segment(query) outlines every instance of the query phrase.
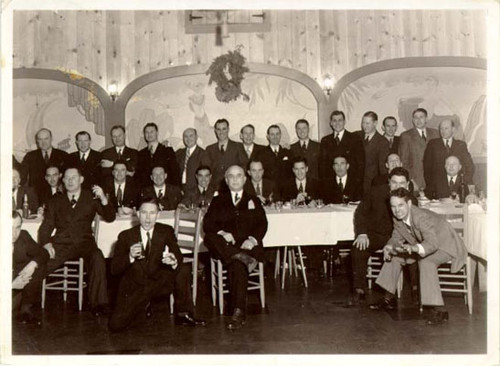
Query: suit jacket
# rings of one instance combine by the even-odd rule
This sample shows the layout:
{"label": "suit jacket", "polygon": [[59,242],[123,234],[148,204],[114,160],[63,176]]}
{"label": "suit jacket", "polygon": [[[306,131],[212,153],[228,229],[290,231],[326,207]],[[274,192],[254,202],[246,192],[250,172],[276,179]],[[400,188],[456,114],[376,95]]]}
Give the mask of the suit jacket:
{"label": "suit jacket", "polygon": [[23,166],[20,162],[18,162],[14,155],[12,155],[12,159],[13,163],[12,167],[15,169],[17,169],[20,175],[21,179],[20,185],[25,185],[27,176],[27,172],[25,172],[25,170]]}
{"label": "suit jacket", "polygon": [[36,213],[39,206],[39,202],[38,197],[35,191],[32,187],[24,186],[20,186],[17,191],[16,198],[16,205],[15,209],[17,210],[23,208],[24,197],[25,193],[27,196],[29,209],[31,213]]}
{"label": "suit jacket", "polygon": [[39,198],[39,206],[46,206],[48,202],[53,196],[57,195],[62,194],[65,190],[64,186],[61,183],[59,186],[56,193],[52,195],[52,192],[51,187],[47,184],[45,184],[42,190],[42,194]]}
{"label": "suit jacket", "polygon": [[456,272],[462,268],[465,263],[467,256],[467,250],[462,240],[453,228],[444,217],[431,211],[412,206],[410,212],[410,218],[411,230],[409,231],[404,222],[394,218],[394,228],[391,239],[389,240],[388,245],[396,245],[403,240],[412,245],[419,243],[424,248],[425,257],[439,250],[446,252],[452,257],[451,271]]}
{"label": "suit jacket", "polygon": [[238,146],[240,158],[242,166],[245,170],[246,171],[248,167],[248,163],[252,160],[256,158],[258,158],[259,154],[266,148],[266,146],[257,144],[254,143],[253,149],[249,158],[247,154],[243,143],[240,143]]}
{"label": "suit jacket", "polygon": [[464,197],[466,197],[469,193],[468,185],[469,183],[459,174],[456,179],[452,188],[450,188],[449,182],[449,178],[447,175],[441,176],[441,175],[436,178],[432,180],[430,184],[425,187],[425,193],[428,198],[433,199],[447,198],[451,196],[451,192],[454,191],[458,194],[460,192],[462,180],[464,181]]}
{"label": "suit jacket", "polygon": [[385,136],[382,136],[388,141],[389,145],[389,154],[393,154],[394,153],[399,155],[399,142],[400,138],[399,136],[395,136],[393,137],[392,146],[389,142]]}
{"label": "suit jacket", "polygon": [[[281,199],[277,188],[274,182],[271,180],[263,178],[260,184],[260,188],[261,190],[262,196],[266,198],[266,200],[270,200],[272,194],[272,201],[276,201]],[[244,186],[244,191],[249,194],[253,196],[257,195],[254,187],[252,182],[250,178],[248,178]]]}
{"label": "suit jacket", "polygon": [[331,179],[325,180],[322,185],[321,196],[325,204],[331,204],[329,203],[338,204],[343,203],[343,195],[346,195],[350,201],[355,202],[361,200],[362,196],[362,184],[360,181],[356,181],[348,172],[347,175],[347,180],[345,186],[341,192],[338,182],[338,177]]}
{"label": "suit jacket", "polygon": [[210,183],[204,195],[201,193],[198,186],[196,186],[187,191],[181,201],[181,203],[187,207],[193,205],[196,207],[201,207],[202,202],[206,205],[210,204],[214,196],[217,191],[215,187]]}
{"label": "suit jacket", "polygon": [[36,262],[39,266],[46,263],[49,258],[48,252],[35,242],[27,231],[22,230],[18,238],[14,243],[14,247],[12,260],[13,270],[13,279],[17,276],[22,269],[32,260]]}
{"label": "suit jacket", "polygon": [[423,164],[424,154],[427,144],[431,140],[439,137],[439,133],[436,129],[426,128],[426,141],[423,140],[416,128],[413,128],[404,132],[400,136],[399,149],[399,153],[403,167],[409,171],[410,178],[419,186],[415,188],[425,187],[424,172]]}
{"label": "suit jacket", "polygon": [[307,161],[308,165],[308,177],[315,179],[319,179],[319,170],[320,148],[320,144],[317,142],[310,139],[308,143],[307,148],[304,152],[300,145],[300,141],[296,142],[290,146],[290,151],[294,157],[305,157]]}
{"label": "suit jacket", "polygon": [[[387,173],[385,174],[379,175],[373,178],[372,183],[372,187],[374,186],[383,185],[387,185],[389,180],[389,174]],[[408,188],[410,192],[414,192],[414,185],[412,181],[410,180]]]}
{"label": "suit jacket", "polygon": [[258,158],[262,161],[264,169],[264,178],[271,180],[277,185],[284,180],[293,177],[291,159],[292,161],[292,154],[289,150],[284,148],[280,146],[277,156],[273,151],[270,146],[267,146],[259,153]]}
{"label": "suit jacket", "polygon": [[148,186],[143,189],[141,196],[144,198],[148,197],[150,198],[154,198],[158,199],[158,203],[162,205],[163,210],[175,210],[180,202],[182,197],[182,193],[180,187],[176,186],[166,183],[165,188],[166,192],[162,192],[164,196],[160,199],[157,198],[156,192],[153,185]]}
{"label": "suit jacket", "polygon": [[[183,186],[184,193],[197,187],[196,172],[199,166],[204,165],[210,166],[210,161],[207,152],[203,149],[201,147],[197,146],[195,150],[191,154],[188,160],[186,172],[186,182]],[[183,148],[176,151],[176,158],[179,169],[180,175],[182,181],[182,176],[184,172],[184,169],[186,153],[187,148]]]}
{"label": "suit jacket", "polygon": [[229,140],[227,144],[225,152],[222,154],[218,147],[218,143],[210,144],[212,145],[207,146],[206,151],[208,155],[210,161],[210,165],[212,170],[212,180],[217,188],[219,184],[220,184],[224,177],[225,172],[227,168],[233,165],[239,165],[245,169],[245,158],[243,157],[241,148],[239,147],[240,143],[230,140]]}
{"label": "suit jacket", "polygon": [[262,262],[264,255],[262,241],[267,231],[267,220],[265,212],[258,198],[250,195],[243,191],[242,197],[236,207],[233,204],[231,193],[228,191],[214,197],[210,206],[204,217],[203,223],[203,227],[205,234],[217,234],[221,229],[232,234],[238,247],[250,236],[254,237],[259,244],[251,250],[249,254]]}
{"label": "suit jacket", "polygon": [[[385,164],[389,150],[389,144],[386,138],[381,135],[377,132],[375,133],[368,143],[364,139],[363,143],[365,154],[365,161],[363,185],[363,194],[367,194],[370,190],[373,178],[380,174],[384,174],[387,170]],[[359,130],[360,139],[364,138],[364,132]]]}
{"label": "suit jacket", "polygon": [[[284,201],[289,201],[293,199],[296,199],[299,192],[296,183],[295,178],[291,179],[287,179],[281,186],[280,191],[280,198]],[[304,188],[304,192],[312,199],[316,199],[320,197],[320,186],[319,181],[311,178],[307,178],[306,182],[306,186]]]}
{"label": "suit jacket", "polygon": [[[134,149],[124,146],[123,149],[121,160],[124,160],[126,163],[128,173],[129,172],[135,172],[137,166],[138,158],[138,150]],[[113,163],[119,159],[118,153],[116,152],[116,148],[117,147],[113,146],[107,149],[106,149],[101,152],[101,159],[109,160],[113,162]],[[107,177],[112,177],[112,167],[110,168],[101,168],[101,173],[104,181]]]}
{"label": "suit jacket", "polygon": [[159,279],[166,274],[174,271],[171,266],[162,263],[163,252],[167,246],[170,253],[173,253],[177,259],[178,265],[175,271],[178,270],[183,262],[183,258],[175,237],[173,228],[166,224],[156,223],[154,227],[153,234],[151,241],[151,246],[148,257],[141,260],[136,260],[130,264],[129,253],[130,247],[136,243],[141,242],[140,225],[135,226],[120,233],[114,250],[114,254],[111,263],[111,274],[122,276],[122,281],[126,281],[130,286],[137,287],[138,285],[143,286],[149,280]]}
{"label": "suit jacket", "polygon": [[137,182],[139,188],[144,188],[151,185],[151,178],[150,178],[152,169],[156,166],[163,166],[167,175],[167,183],[180,187],[181,183],[178,164],[173,149],[170,147],[166,147],[160,143],[159,143],[152,158],[147,147],[139,151],[138,156],[138,162],[135,175]]}
{"label": "suit jacket", "polygon": [[319,174],[321,179],[333,179],[334,175],[333,165],[334,157],[338,155],[345,155],[347,158],[350,166],[349,170],[356,179],[362,180],[363,178],[365,163],[365,155],[362,140],[360,139],[358,134],[344,130],[344,134],[338,146],[335,140],[335,134],[333,133],[322,138],[320,145],[320,157]]}
{"label": "suit jacket", "polygon": [[82,185],[82,187],[86,189],[90,189],[94,185],[101,185],[101,169],[100,165],[101,159],[101,153],[94,150],[90,149],[88,155],[84,164],[83,165],[80,159],[80,152],[78,151],[74,152],[70,154],[68,159],[69,165],[79,167],[84,178]]}
{"label": "suit jacket", "polygon": [[435,186],[446,176],[445,163],[446,158],[450,156],[455,156],[460,160],[462,167],[461,174],[463,172],[465,184],[472,184],[475,167],[470,154],[464,141],[453,139],[450,149],[448,150],[445,145],[442,138],[439,138],[429,141],[424,153],[424,175],[426,186],[429,185]]}
{"label": "suit jacket", "polygon": [[[92,222],[97,212],[106,222],[112,222],[115,218],[115,211],[113,206],[109,203],[105,206],[101,205],[100,200],[93,200],[93,195],[90,191],[82,189],[75,207],[71,207],[70,200],[66,194],[55,195],[48,203],[47,208],[44,214],[44,218],[38,232],[38,241],[42,246],[50,242],[61,244],[79,244],[95,246],[95,241],[92,232]],[[55,235],[52,238],[52,231],[56,229]]]}
{"label": "suit jacket", "polygon": [[68,162],[68,154],[64,151],[54,148],[52,148],[51,154],[47,164],[46,164],[40,149],[34,150],[27,153],[24,158],[22,163],[24,170],[28,177],[27,179],[28,185],[34,187],[38,196],[40,196],[44,185],[46,182],[44,178],[45,176],[46,168],[51,165],[54,165],[58,167],[60,172],[63,172]]}
{"label": "suit jacket", "polygon": [[[127,176],[124,189],[122,187],[122,205],[129,208],[138,207],[139,194],[140,194],[135,181],[132,177]],[[108,177],[103,185],[104,192],[108,195],[110,204],[117,210],[119,206],[115,190],[114,180],[112,177]]]}

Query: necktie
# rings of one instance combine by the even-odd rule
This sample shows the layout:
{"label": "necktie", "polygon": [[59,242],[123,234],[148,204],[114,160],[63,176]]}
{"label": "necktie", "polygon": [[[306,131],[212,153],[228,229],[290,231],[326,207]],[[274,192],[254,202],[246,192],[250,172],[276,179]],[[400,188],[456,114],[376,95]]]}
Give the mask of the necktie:
{"label": "necktie", "polygon": [[234,205],[237,205],[240,199],[239,195],[238,194],[237,192],[235,195],[235,200]]}
{"label": "necktie", "polygon": [[49,160],[49,156],[47,151],[45,151],[44,156],[44,160],[46,164],[47,164]]}
{"label": "necktie", "polygon": [[450,177],[449,186],[451,191],[455,190],[454,189],[454,181],[453,176],[451,179]]}
{"label": "necktie", "polygon": [[16,210],[16,201],[15,194],[13,194],[12,197],[12,210]]}
{"label": "necktie", "polygon": [[224,149],[224,145],[221,145],[220,147],[220,151],[223,155],[225,151]]}
{"label": "necktie", "polygon": [[86,159],[85,158],[85,154],[86,153],[82,154],[81,159],[81,163],[84,164],[85,164]]}
{"label": "necktie", "polygon": [[158,194],[158,198],[160,201],[163,197],[163,194],[162,189],[160,189]]}
{"label": "necktie", "polygon": [[122,158],[122,149],[119,149],[118,152],[118,159],[121,160]]}
{"label": "necktie", "polygon": [[152,158],[154,154],[153,149],[153,145],[150,145],[149,147],[149,151]]}
{"label": "necktie", "polygon": [[74,208],[77,202],[75,198],[75,195],[72,195],[72,197],[70,201],[71,207]]}
{"label": "necktie", "polygon": [[302,182],[299,183],[298,193],[303,193],[304,189]]}
{"label": "necktie", "polygon": [[274,152],[275,156],[278,156],[278,149],[275,149]]}
{"label": "necktie", "polygon": [[423,130],[421,135],[423,140],[426,141],[426,137],[424,132]]}
{"label": "necktie", "polygon": [[305,141],[303,144],[302,142],[302,149],[305,153],[307,150]]}
{"label": "necktie", "polygon": [[121,184],[119,184],[117,191],[117,200],[118,206],[122,206],[123,194],[121,187]]}
{"label": "necktie", "polygon": [[450,146],[449,139],[446,139],[446,147],[448,151],[450,150]]}
{"label": "necktie", "polygon": [[251,150],[248,148],[246,148],[246,153],[248,158],[250,158],[251,154]]}
{"label": "necktie", "polygon": [[206,193],[206,189],[204,187],[201,194],[203,198],[204,196],[205,198]]}
{"label": "necktie", "polygon": [[389,141],[389,147],[391,150],[393,143],[393,138],[390,138]]}
{"label": "necktie", "polygon": [[412,232],[411,227],[411,225],[408,225],[405,221],[404,225],[405,223],[405,226],[410,233]]}
{"label": "necktie", "polygon": [[186,148],[186,154],[184,164],[184,172],[187,171],[187,167],[190,156],[190,149],[188,148]]}
{"label": "necktie", "polygon": [[339,136],[339,133],[337,132],[335,135],[335,141],[338,146],[340,142]]}
{"label": "necktie", "polygon": [[260,184],[257,184],[256,188],[256,192],[257,196],[258,196],[262,195],[261,188],[260,189]]}
{"label": "necktie", "polygon": [[151,245],[151,238],[149,230],[146,234],[147,234],[147,240],[145,250],[145,254],[146,260],[148,259]]}
{"label": "necktie", "polygon": [[344,188],[343,185],[342,180],[339,176],[338,185],[340,190],[342,193]]}
{"label": "necktie", "polygon": [[369,137],[368,134],[365,138],[364,142],[365,142],[366,145],[369,141]]}

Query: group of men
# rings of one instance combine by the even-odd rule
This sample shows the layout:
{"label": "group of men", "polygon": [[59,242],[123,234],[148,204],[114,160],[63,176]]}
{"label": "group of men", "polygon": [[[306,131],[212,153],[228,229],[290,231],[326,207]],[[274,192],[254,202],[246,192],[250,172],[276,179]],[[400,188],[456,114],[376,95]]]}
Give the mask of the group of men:
{"label": "group of men", "polygon": [[[138,226],[119,234],[111,267],[112,273],[121,276],[116,303],[110,318],[110,330],[125,329],[141,310],[151,315],[149,303],[158,292],[174,292],[176,299],[176,320],[178,324],[200,325],[205,322],[194,317],[189,288],[190,284],[172,228],[156,222],[159,210],[172,210],[178,207],[209,206],[204,218],[205,246],[227,266],[233,314],[227,328],[238,330],[245,322],[247,276],[263,258],[262,240],[267,230],[267,220],[262,206],[274,201],[293,201],[310,205],[320,198],[327,203],[343,203],[362,200],[355,214],[355,239],[352,246],[352,294],[347,306],[353,306],[362,302],[366,289],[366,263],[371,253],[383,247],[386,259],[415,252],[435,265],[451,258],[460,266],[463,250],[450,250],[461,246],[459,240],[453,237],[455,243],[443,249],[447,255],[440,255],[442,240],[429,240],[430,234],[439,236],[433,223],[438,219],[413,205],[411,198],[414,191],[423,190],[432,198],[448,197],[460,179],[470,184],[474,168],[465,143],[452,137],[455,131],[452,121],[442,121],[439,132],[426,127],[427,111],[418,108],[413,114],[414,128],[396,137],[397,120],[387,116],[382,123],[383,135],[377,132],[378,115],[371,111],[364,114],[361,123],[362,131],[345,131],[345,114],[341,111],[332,112],[329,123],[333,131],[318,143],[309,137],[309,122],[301,118],[295,125],[298,141],[287,148],[281,145],[281,131],[279,125],[271,125],[267,130],[268,147],[254,143],[255,127],[249,124],[240,130],[241,143],[229,140],[229,121],[218,119],[213,126],[218,141],[204,149],[197,144],[197,131],[190,127],[183,132],[184,147],[176,152],[158,141],[158,125],[147,122],[143,130],[147,147],[139,151],[125,146],[125,130],[121,125],[111,128],[112,147],[100,152],[91,149],[91,135],[84,131],[76,133],[77,152],[69,154],[52,147],[52,132],[44,127],[35,135],[38,149],[27,153],[21,165],[14,160],[13,189],[13,207],[19,211],[26,200],[31,211],[38,211],[44,218],[38,234],[38,246],[24,231],[19,234],[22,218],[13,211],[14,271],[13,288],[19,301],[19,316],[26,321],[37,320],[33,312],[42,278],[70,259],[83,257],[89,276],[89,302],[93,313],[98,316],[109,312],[104,258],[92,235],[92,221],[97,213],[106,221],[113,221],[117,213],[130,215],[135,208],[140,222]],[[442,306],[434,287],[431,296],[424,295],[423,287],[436,279],[420,270],[421,304]],[[378,283],[391,294],[393,290],[391,281],[401,266],[399,261],[391,260],[400,267],[383,270]],[[311,249],[308,253],[312,269],[317,269],[321,260],[321,250]],[[400,234],[400,221],[416,226],[405,235]],[[382,304],[374,304],[373,308],[392,307],[393,299],[388,295]],[[436,324],[445,320],[442,310],[429,321]],[[401,236],[413,245],[401,244]]]}

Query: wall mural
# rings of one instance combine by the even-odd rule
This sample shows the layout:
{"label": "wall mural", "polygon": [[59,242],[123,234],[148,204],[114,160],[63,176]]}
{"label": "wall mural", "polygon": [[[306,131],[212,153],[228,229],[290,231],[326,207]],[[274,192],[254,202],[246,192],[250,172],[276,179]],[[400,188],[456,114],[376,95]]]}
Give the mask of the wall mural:
{"label": "wall mural", "polygon": [[68,152],[77,151],[74,142],[76,133],[81,130],[89,132],[92,138],[92,149],[101,150],[104,146],[104,116],[102,107],[96,97],[85,89],[62,82],[36,79],[13,79],[13,145],[14,155],[21,162],[26,152],[37,148],[35,140],[35,133],[43,127],[50,129],[53,135],[53,146]]}
{"label": "wall mural", "polygon": [[311,126],[311,137],[318,140],[318,120],[317,103],[312,93],[300,83],[281,77],[247,72],[241,88],[250,98],[249,102],[240,100],[226,104],[218,101],[215,96],[215,85],[208,86],[208,75],[197,75],[185,76],[163,80],[147,85],[131,97],[126,109],[126,122],[128,145],[140,149],[146,145],[142,136],[142,128],[148,122],[154,121],[159,125],[161,141],[167,140],[174,150],[183,147],[182,134],[187,127],[195,127],[198,132],[200,146],[204,147],[216,141],[213,129],[214,122],[220,118],[226,118],[230,123],[230,138],[239,142],[239,129],[249,122],[256,127],[256,143],[267,145],[266,134],[267,127],[272,124],[279,124],[282,130],[282,144],[289,144],[297,140],[294,127],[296,121],[301,118],[307,119]]}
{"label": "wall mural", "polygon": [[346,128],[350,130],[359,130],[363,113],[369,110],[375,111],[379,117],[379,133],[381,122],[384,117],[390,115],[394,116],[399,120],[398,134],[412,127],[411,115],[413,110],[419,107],[425,108],[429,114],[428,126],[436,128],[443,119],[452,119],[457,126],[456,138],[465,140],[472,155],[476,157],[486,157],[486,70],[461,67],[424,67],[421,68],[396,69],[374,73],[363,77],[348,85],[342,92],[339,99],[339,108],[345,112],[347,120]]}

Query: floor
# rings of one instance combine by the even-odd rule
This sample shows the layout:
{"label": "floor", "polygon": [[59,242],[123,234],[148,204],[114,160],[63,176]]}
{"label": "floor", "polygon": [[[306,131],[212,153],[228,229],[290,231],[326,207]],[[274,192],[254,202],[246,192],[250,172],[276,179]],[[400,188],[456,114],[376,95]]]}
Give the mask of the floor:
{"label": "floor", "polygon": [[410,306],[407,293],[403,292],[399,310],[393,313],[372,311],[365,307],[347,309],[341,306],[347,294],[347,281],[345,273],[338,273],[331,278],[309,279],[309,288],[304,288],[301,278],[288,278],[283,291],[270,270],[266,275],[266,309],[261,308],[257,292],[250,293],[247,323],[240,331],[232,332],[225,329],[224,324],[225,320],[211,304],[208,280],[201,280],[197,308],[198,316],[207,319],[207,326],[200,328],[175,327],[169,312],[168,298],[153,304],[154,315],[151,319],[139,318],[135,327],[123,333],[111,334],[107,331],[107,318],[95,318],[87,311],[77,312],[76,295],[70,295],[65,305],[59,293],[49,293],[41,327],[12,323],[13,355],[82,354],[264,354],[476,354],[486,353],[487,326],[486,293],[474,292],[475,303],[473,315],[469,315],[462,296],[446,295],[445,300],[451,319],[447,324],[437,326],[427,326],[416,310]]}

